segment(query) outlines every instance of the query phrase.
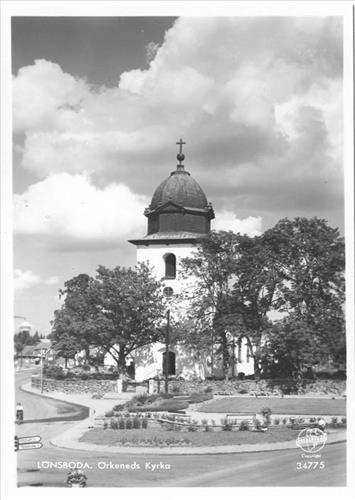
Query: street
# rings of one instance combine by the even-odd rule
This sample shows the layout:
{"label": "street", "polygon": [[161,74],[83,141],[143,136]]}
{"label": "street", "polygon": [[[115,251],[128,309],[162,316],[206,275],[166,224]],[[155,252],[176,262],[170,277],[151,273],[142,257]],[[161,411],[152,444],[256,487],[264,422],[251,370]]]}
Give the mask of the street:
{"label": "street", "polygon": [[346,443],[326,445],[322,452],[321,460],[325,462],[325,468],[312,470],[304,469],[297,470],[297,463],[302,460],[301,451],[297,449],[279,451],[212,455],[190,455],[170,456],[121,454],[92,452],[59,448],[50,443],[51,438],[64,431],[73,424],[62,419],[72,415],[77,419],[82,415],[82,410],[71,405],[21,391],[20,387],[31,379],[29,371],[16,374],[16,400],[22,402],[25,410],[25,423],[17,427],[17,436],[26,436],[41,435],[44,448],[18,452],[18,486],[47,486],[65,487],[68,462],[84,465],[83,470],[88,478],[87,487],[168,487],[217,486],[346,486]]}

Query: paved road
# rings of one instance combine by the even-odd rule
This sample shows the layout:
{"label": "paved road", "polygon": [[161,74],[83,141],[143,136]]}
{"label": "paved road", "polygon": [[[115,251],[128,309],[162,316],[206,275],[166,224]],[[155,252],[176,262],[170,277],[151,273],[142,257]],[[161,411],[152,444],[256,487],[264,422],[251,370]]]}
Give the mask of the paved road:
{"label": "paved road", "polygon": [[[51,421],[43,422],[39,421],[18,426],[18,436],[40,434],[44,445],[43,449],[18,452],[18,486],[65,486],[66,470],[61,467],[63,462],[82,463],[88,479],[88,486],[103,487],[130,487],[225,486],[344,486],[346,482],[346,445],[342,443],[326,446],[322,452],[321,460],[325,462],[325,468],[321,470],[296,470],[297,462],[301,461],[301,454],[299,450],[218,455],[180,456],[135,456],[130,454],[98,453],[58,448],[50,444],[50,439],[71,426],[70,422]],[[17,386],[17,399],[21,401],[32,420],[43,418],[63,417],[59,414],[65,407],[66,414],[77,411],[72,406],[19,391]],[[22,385],[29,379],[29,375],[22,373],[17,375],[17,385]],[[130,470],[121,468],[131,466]]]}

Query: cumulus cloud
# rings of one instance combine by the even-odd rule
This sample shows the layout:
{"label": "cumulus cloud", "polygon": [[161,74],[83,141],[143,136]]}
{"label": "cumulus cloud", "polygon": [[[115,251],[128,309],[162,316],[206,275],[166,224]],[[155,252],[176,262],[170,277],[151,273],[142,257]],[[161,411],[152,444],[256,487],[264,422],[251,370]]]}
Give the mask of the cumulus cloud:
{"label": "cumulus cloud", "polygon": [[[34,234],[66,235],[73,239],[100,239],[103,243],[129,233],[129,228],[144,226],[142,194],[152,194],[156,186],[174,168],[175,140],[181,136],[186,139],[186,167],[202,185],[216,209],[216,224],[222,227],[225,223],[259,232],[261,221],[257,218],[236,219],[232,212],[273,213],[284,214],[291,210],[301,210],[306,215],[316,215],[340,203],[342,196],[342,32],[340,19],[331,17],[295,18],[242,18],[179,18],[167,33],[163,43],[149,52],[150,68],[132,70],[121,74],[117,88],[92,88],[89,82],[64,72],[55,62],[41,60],[21,69],[14,78],[14,129],[24,135],[20,165],[42,180],[16,198],[17,231]],[[129,214],[125,220],[120,215],[124,209]],[[127,204],[128,210],[118,201],[119,197]],[[25,200],[32,202],[26,208]]]}
{"label": "cumulus cloud", "polygon": [[261,234],[262,224],[262,217],[253,217],[251,216],[244,219],[238,219],[234,213],[230,211],[224,211],[218,214],[218,218],[212,221],[212,229],[217,230],[232,231],[236,233],[246,234],[252,237]]}
{"label": "cumulus cloud", "polygon": [[51,285],[55,285],[59,283],[59,279],[56,275],[45,279],[41,279],[41,277],[29,270],[14,269],[14,288],[16,292],[21,291],[32,287],[40,284]]}
{"label": "cumulus cloud", "polygon": [[117,246],[130,236],[139,234],[144,232],[144,222],[143,211],[148,202],[145,197],[134,194],[124,185],[111,184],[102,189],[93,186],[87,178],[79,175],[72,176],[64,173],[50,176],[46,179],[30,186],[24,194],[14,196],[15,211],[14,218],[15,232],[23,235],[40,236],[49,236],[55,245],[64,246],[71,243],[75,246],[76,241],[89,243],[98,241],[103,246]]}

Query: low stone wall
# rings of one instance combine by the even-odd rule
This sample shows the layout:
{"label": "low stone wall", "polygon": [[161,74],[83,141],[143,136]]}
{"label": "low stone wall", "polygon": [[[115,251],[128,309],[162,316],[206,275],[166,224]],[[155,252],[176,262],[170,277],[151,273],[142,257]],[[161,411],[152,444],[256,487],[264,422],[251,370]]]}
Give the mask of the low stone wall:
{"label": "low stone wall", "polygon": [[[108,392],[117,392],[117,382],[109,380],[79,380],[75,379],[64,380],[60,380],[44,378],[43,381],[43,391],[48,392],[77,393],[104,394]],[[40,387],[40,378],[32,376],[31,385],[38,388]]]}
{"label": "low stone wall", "polygon": [[309,394],[341,396],[345,393],[346,387],[346,380],[306,380],[298,386],[296,381],[288,380],[253,380],[211,381],[207,380],[203,381],[169,381],[169,390],[173,392],[177,391],[185,393],[198,392],[204,391],[207,387],[211,388],[213,393],[239,394],[264,393],[266,395],[297,394],[304,395]]}

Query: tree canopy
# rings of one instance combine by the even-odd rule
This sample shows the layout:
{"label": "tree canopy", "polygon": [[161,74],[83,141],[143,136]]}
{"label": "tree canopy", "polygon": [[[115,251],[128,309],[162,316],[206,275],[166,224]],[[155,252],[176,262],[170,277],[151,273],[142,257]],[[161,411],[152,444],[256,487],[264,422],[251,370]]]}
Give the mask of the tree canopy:
{"label": "tree canopy", "polygon": [[[344,241],[337,229],[330,228],[325,220],[315,218],[297,218],[291,221],[285,218],[260,236],[250,237],[230,232],[212,232],[208,238],[202,239],[197,250],[192,257],[183,260],[184,275],[194,277],[196,286],[188,290],[190,309],[186,325],[190,332],[186,340],[195,346],[218,344],[223,353],[223,363],[226,372],[230,357],[228,338],[232,335],[243,336],[247,339],[254,361],[256,373],[262,360],[274,364],[276,359],[279,367],[286,366],[300,367],[300,360],[316,363],[322,357],[332,357],[338,360],[344,360],[345,346],[345,331],[343,313],[344,291]],[[287,317],[277,322],[271,323],[272,314],[275,310]],[[308,348],[308,355],[303,355]]]}
{"label": "tree canopy", "polygon": [[120,372],[125,372],[125,362],[127,355],[136,349],[155,341],[160,337],[161,333],[159,326],[162,318],[163,310],[163,303],[161,285],[153,276],[149,267],[145,264],[138,264],[134,269],[119,267],[111,269],[99,265],[95,279],[82,274],[66,282],[65,287],[61,292],[65,298],[62,308],[55,312],[52,335],[53,347],[60,346],[64,337],[69,336],[72,341],[72,345],[88,351],[90,347],[97,347],[112,355]]}

